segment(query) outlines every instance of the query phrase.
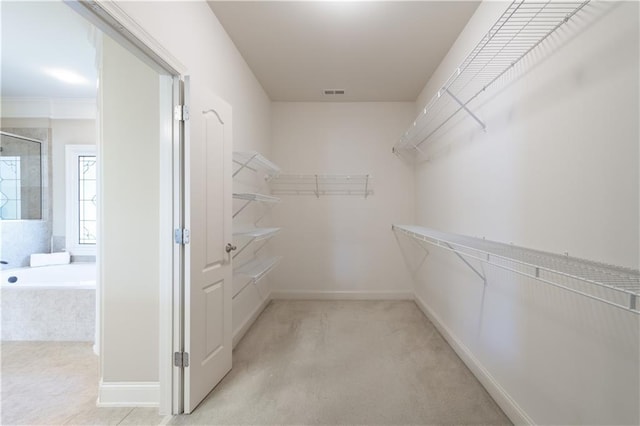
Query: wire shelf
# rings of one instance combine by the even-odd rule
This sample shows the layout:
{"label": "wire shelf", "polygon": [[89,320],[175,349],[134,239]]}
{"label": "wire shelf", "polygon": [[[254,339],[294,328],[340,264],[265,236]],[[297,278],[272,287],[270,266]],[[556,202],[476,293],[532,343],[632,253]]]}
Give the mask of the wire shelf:
{"label": "wire shelf", "polygon": [[403,225],[393,225],[392,229],[420,241],[454,252],[471,268],[484,279],[484,275],[466,261],[472,259],[498,267],[607,304],[639,314],[640,308],[638,301],[640,294],[640,271],[636,270],[568,256],[540,251],[472,237],[446,233],[423,227]]}
{"label": "wire shelf", "polygon": [[514,0],[502,15],[427,104],[410,127],[393,147],[393,152],[404,157],[410,155],[423,154],[427,145],[422,146],[460,111],[465,110],[485,130],[485,124],[467,107],[476,97],[513,67],[518,62],[584,7],[589,1],[538,1]]}
{"label": "wire shelf", "polygon": [[278,197],[274,197],[262,194],[254,193],[233,193],[233,198],[248,201],[256,202],[273,203],[277,203],[281,201]]}
{"label": "wire shelf", "polygon": [[271,181],[271,190],[273,194],[294,195],[314,195],[319,198],[322,195],[352,195],[368,197],[373,194],[371,175],[366,174],[360,175],[340,175],[318,174],[280,174]]}
{"label": "wire shelf", "polygon": [[250,238],[257,241],[270,238],[277,234],[282,228],[251,228],[253,229],[241,230],[233,230],[233,237],[239,237]]}
{"label": "wire shelf", "polygon": [[[233,193],[233,198],[244,201],[244,203],[236,209],[235,208],[233,213],[232,218],[234,218],[240,214],[247,206],[253,202],[259,202],[268,204],[273,205],[280,202],[279,198],[257,193]],[[266,213],[267,212],[263,212],[263,214],[257,218],[254,222],[255,225],[263,218]]]}
{"label": "wire shelf", "polygon": [[233,233],[233,238],[241,238],[245,240],[243,245],[236,252],[232,257],[234,259],[238,256],[250,245],[254,242],[259,241],[265,241],[261,246],[254,251],[254,255],[265,245],[268,240],[277,234],[282,228],[250,228],[252,229],[234,230]]}
{"label": "wire shelf", "polygon": [[234,299],[239,294],[250,284],[255,284],[261,280],[278,265],[282,258],[282,256],[278,256],[266,259],[255,259],[239,267],[234,270],[234,275],[240,275],[248,277],[249,281],[244,284],[233,296]]}
{"label": "wire shelf", "polygon": [[255,172],[261,171],[265,173],[265,179],[270,180],[280,172],[280,168],[261,154],[254,151],[247,152],[233,152],[233,156],[232,161],[239,167],[233,171],[233,178],[242,170],[246,168]]}

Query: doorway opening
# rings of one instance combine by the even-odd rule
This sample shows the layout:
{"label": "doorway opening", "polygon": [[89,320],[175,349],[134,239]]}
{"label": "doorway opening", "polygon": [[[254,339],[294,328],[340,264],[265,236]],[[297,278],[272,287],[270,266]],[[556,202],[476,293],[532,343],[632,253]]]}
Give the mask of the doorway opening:
{"label": "doorway opening", "polygon": [[[69,296],[67,288],[57,296],[74,301],[72,309],[53,307],[64,317],[57,326],[49,317],[40,321],[40,325],[54,327],[35,337],[35,321],[27,327],[15,327],[16,318],[4,304],[8,299],[3,283],[3,423],[24,422],[29,423],[67,419],[90,419],[97,405],[105,407],[122,406],[110,385],[119,372],[112,366],[130,350],[125,342],[118,341],[118,327],[125,326],[118,311],[123,305],[113,301],[122,290],[120,272],[139,282],[127,289],[125,298],[151,301],[144,318],[136,327],[145,327],[151,367],[141,382],[155,383],[149,399],[138,404],[166,413],[173,412],[172,334],[159,333],[164,323],[170,331],[173,323],[173,281],[180,278],[179,252],[174,245],[172,231],[179,216],[181,199],[174,180],[180,171],[180,135],[173,118],[173,107],[179,100],[174,89],[179,83],[179,63],[174,67],[142,50],[134,36],[117,33],[122,28],[100,7],[85,2],[9,2],[2,5],[2,107],[1,127],[29,137],[38,128],[43,135],[37,135],[43,146],[41,191],[43,195],[41,219],[15,218],[2,220],[3,244],[34,239],[26,229],[33,227],[44,244],[28,247],[20,254],[2,266],[8,270],[21,266],[34,270],[27,264],[32,254],[44,254],[44,262],[58,262],[59,253],[67,253],[70,266],[94,264],[94,289],[73,289],[90,294],[91,302],[81,303],[78,295]],[[63,403],[59,400],[61,383],[51,385],[50,411],[24,410],[24,401],[7,402],[7,395],[47,405],[43,393],[5,392],[5,383],[11,383],[12,359],[20,360],[25,352],[67,354],[70,365],[80,365],[88,368],[72,368],[74,374],[66,374],[87,387],[70,386],[64,397],[81,398]],[[129,73],[142,72],[154,82],[145,89],[130,82],[129,90],[124,90],[117,68],[125,56],[131,67],[122,71]],[[38,365],[44,376],[35,379],[32,386],[41,387],[48,373],[60,376],[46,361]],[[126,249],[133,246],[132,241],[139,241],[147,250],[126,258]],[[136,215],[140,210],[136,202],[154,208],[155,215]],[[121,97],[123,93],[148,101],[145,105],[128,102]],[[45,414],[47,418],[23,418],[29,414]],[[128,118],[129,132],[118,136]],[[76,312],[78,305],[88,305],[88,309]],[[14,414],[6,411],[12,405],[18,409]],[[13,229],[16,235],[3,235]],[[19,330],[27,331],[26,335],[17,335]],[[3,256],[11,253],[3,247]],[[48,292],[45,300],[54,300]]]}

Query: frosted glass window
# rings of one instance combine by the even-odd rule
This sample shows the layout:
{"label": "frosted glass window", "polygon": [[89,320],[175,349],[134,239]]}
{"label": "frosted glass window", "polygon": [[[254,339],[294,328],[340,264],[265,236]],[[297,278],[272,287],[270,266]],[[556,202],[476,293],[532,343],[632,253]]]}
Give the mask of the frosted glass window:
{"label": "frosted glass window", "polygon": [[20,168],[21,164],[19,156],[5,156],[0,158],[0,219],[21,219],[21,172]]}
{"label": "frosted glass window", "polygon": [[86,156],[82,155],[78,157],[78,208],[79,228],[78,230],[79,244],[96,244],[96,232],[97,224],[96,219],[97,215],[96,194],[96,156]]}

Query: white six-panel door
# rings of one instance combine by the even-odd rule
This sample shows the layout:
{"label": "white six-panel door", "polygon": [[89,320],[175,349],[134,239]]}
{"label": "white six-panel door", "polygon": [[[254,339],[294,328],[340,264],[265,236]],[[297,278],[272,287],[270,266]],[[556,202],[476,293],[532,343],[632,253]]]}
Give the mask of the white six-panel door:
{"label": "white six-panel door", "polygon": [[184,296],[185,350],[189,355],[189,364],[184,370],[184,412],[190,414],[232,367],[232,331],[231,327],[232,275],[231,257],[225,250],[226,244],[231,243],[232,160],[231,106],[215,95],[201,90],[193,94],[189,115],[190,137],[186,144],[185,185],[185,211],[186,227],[190,232],[190,242],[185,247],[185,292]]}

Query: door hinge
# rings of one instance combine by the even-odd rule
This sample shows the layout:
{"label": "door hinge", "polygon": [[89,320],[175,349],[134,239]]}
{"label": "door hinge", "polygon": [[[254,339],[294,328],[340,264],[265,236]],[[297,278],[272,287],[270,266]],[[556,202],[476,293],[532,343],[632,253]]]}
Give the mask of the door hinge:
{"label": "door hinge", "polygon": [[174,111],[174,116],[175,120],[181,121],[185,121],[189,120],[189,111],[188,106],[184,105],[176,105]]}
{"label": "door hinge", "polygon": [[190,234],[188,229],[181,228],[179,229],[175,229],[174,232],[174,240],[176,244],[180,244],[184,245],[189,244],[190,240]]}
{"label": "door hinge", "polygon": [[174,366],[178,367],[182,367],[184,368],[189,366],[189,354],[186,352],[174,352]]}

